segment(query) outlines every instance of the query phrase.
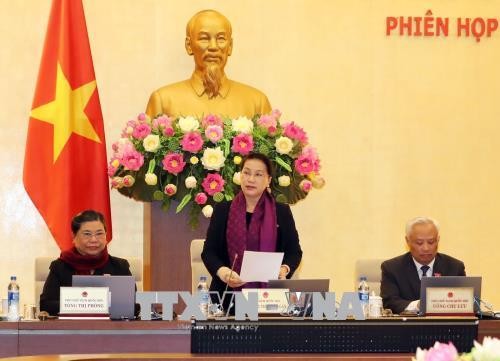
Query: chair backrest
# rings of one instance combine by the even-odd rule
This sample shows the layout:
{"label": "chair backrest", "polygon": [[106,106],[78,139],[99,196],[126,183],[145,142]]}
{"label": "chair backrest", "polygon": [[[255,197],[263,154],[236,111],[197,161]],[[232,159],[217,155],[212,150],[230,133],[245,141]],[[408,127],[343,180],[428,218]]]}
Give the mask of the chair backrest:
{"label": "chair backrest", "polygon": [[207,276],[207,282],[209,286],[211,281],[211,276],[205,266],[201,258],[201,255],[203,248],[205,240],[203,239],[195,239],[191,241],[190,250],[191,271],[192,275],[192,293],[196,292],[196,291],[200,276],[203,275]]}
{"label": "chair backrest", "polygon": [[359,278],[364,275],[367,279],[367,282],[370,288],[370,294],[373,290],[377,296],[380,294],[381,272],[380,266],[384,259],[358,259],[355,264],[355,284],[357,288],[359,282]]}
{"label": "chair backrest", "polygon": [[[49,268],[51,263],[57,257],[37,257],[35,260],[35,301],[38,307],[39,303],[39,297],[43,290],[44,283],[47,278],[49,272]],[[130,265],[130,269],[132,274],[135,278],[136,283],[138,291],[142,291],[143,287],[143,275],[142,260],[138,258],[127,258]]]}

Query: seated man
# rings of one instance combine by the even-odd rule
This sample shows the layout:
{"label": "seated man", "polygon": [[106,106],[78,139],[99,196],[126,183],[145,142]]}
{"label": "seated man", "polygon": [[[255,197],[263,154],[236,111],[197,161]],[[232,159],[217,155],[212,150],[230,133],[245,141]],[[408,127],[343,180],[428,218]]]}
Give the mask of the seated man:
{"label": "seated man", "polygon": [[437,252],[439,240],[439,225],[433,220],[426,217],[418,217],[408,221],[406,228],[406,241],[410,251],[403,255],[393,258],[382,263],[381,295],[384,308],[390,309],[395,313],[400,313],[404,311],[419,311],[420,288],[421,278],[427,276],[465,276],[465,270],[464,263],[447,255]]}

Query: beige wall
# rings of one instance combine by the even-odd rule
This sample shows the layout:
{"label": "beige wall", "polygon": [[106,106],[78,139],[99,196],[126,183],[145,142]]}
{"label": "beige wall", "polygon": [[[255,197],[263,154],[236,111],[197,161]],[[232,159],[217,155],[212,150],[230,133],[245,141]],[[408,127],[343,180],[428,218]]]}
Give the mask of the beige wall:
{"label": "beige wall", "polygon": [[[233,24],[235,41],[233,54],[227,69],[228,76],[261,88],[288,119],[297,121],[308,130],[310,139],[320,152],[327,186],[293,208],[304,251],[302,277],[330,277],[334,291],[351,290],[354,284],[353,268],[356,258],[389,258],[405,251],[403,230],[405,221],[414,215],[430,215],[442,223],[441,250],[465,261],[468,274],[484,276],[483,298],[500,307],[500,294],[495,288],[500,232],[496,222],[500,209],[499,133],[500,99],[500,31],[478,43],[471,39],[455,37],[453,28],[448,38],[385,37],[385,16],[422,16],[429,7],[437,16],[450,17],[453,23],[457,17],[492,17],[500,15],[500,0],[429,0],[425,8],[421,1],[248,0],[244,1],[116,0],[84,0],[86,14],[109,146],[118,136],[125,121],[143,110],[150,92],[160,86],[189,76],[193,63],[183,50],[184,26],[189,17],[198,10],[213,7],[226,14]],[[20,277],[22,303],[33,302],[33,259],[38,255],[57,255],[57,249],[39,215],[25,194],[21,181],[25,136],[50,5],[48,0],[0,0],[1,83],[0,152],[0,247],[3,251],[0,263],[0,296],[5,297],[8,278],[13,273]],[[113,192],[112,201],[114,240],[111,245],[112,254],[127,257],[142,257],[142,206]]]}

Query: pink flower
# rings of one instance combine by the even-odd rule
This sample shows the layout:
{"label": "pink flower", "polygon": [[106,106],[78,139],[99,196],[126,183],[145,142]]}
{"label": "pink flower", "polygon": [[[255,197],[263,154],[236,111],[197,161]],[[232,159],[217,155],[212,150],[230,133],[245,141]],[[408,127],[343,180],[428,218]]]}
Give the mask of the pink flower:
{"label": "pink flower", "polygon": [[223,129],[218,125],[210,125],[206,128],[205,132],[205,136],[212,142],[215,143],[222,139],[223,135]]}
{"label": "pink flower", "polygon": [[148,118],[148,116],[144,113],[140,113],[137,118],[139,121],[143,122],[147,120]]}
{"label": "pink flower", "polygon": [[177,191],[177,187],[173,184],[168,184],[165,186],[164,193],[169,196],[173,196]]}
{"label": "pink flower", "polygon": [[169,117],[165,115],[161,115],[153,120],[152,124],[154,129],[164,129],[168,127],[171,127],[172,121]]}
{"label": "pink flower", "polygon": [[312,188],[312,182],[304,179],[304,181],[303,179],[299,185],[299,186],[304,192],[308,193]]}
{"label": "pink flower", "polygon": [[220,174],[216,173],[209,173],[204,179],[202,183],[202,186],[205,191],[208,195],[213,196],[214,194],[222,191],[224,186],[224,181]]}
{"label": "pink flower", "polygon": [[120,160],[120,162],[126,169],[133,170],[139,170],[143,164],[144,162],[144,158],[142,154],[134,149],[133,146],[129,146],[131,147],[126,147]]}
{"label": "pink flower", "polygon": [[447,344],[443,343],[436,342],[434,346],[427,351],[425,355],[425,361],[453,361],[458,359],[458,353],[455,347],[451,342]]}
{"label": "pink flower", "polygon": [[174,135],[174,130],[172,126],[170,125],[168,126],[166,126],[163,130],[163,132],[164,136],[169,137],[173,135]]}
{"label": "pink flower", "polygon": [[194,200],[197,204],[202,205],[203,205],[207,202],[208,198],[206,194],[202,192],[198,193],[197,193]]}
{"label": "pink flower", "polygon": [[166,155],[162,161],[163,167],[164,170],[168,171],[168,172],[176,175],[181,172],[182,172],[186,164],[183,159],[183,155],[176,153],[170,153]]}
{"label": "pink flower", "polygon": [[261,127],[266,129],[269,131],[270,129],[274,129],[275,132],[277,126],[277,122],[276,118],[271,115],[263,115],[257,120],[257,124]]}
{"label": "pink flower", "polygon": [[315,159],[309,155],[302,153],[295,161],[295,170],[302,175],[306,175],[310,173],[313,173],[315,169]]}
{"label": "pink flower", "polygon": [[108,176],[109,178],[113,177],[116,172],[117,168],[115,167],[110,163],[108,166],[107,170]]}
{"label": "pink flower", "polygon": [[284,128],[284,135],[290,138],[298,141],[304,145],[307,144],[308,140],[307,136],[304,130],[293,122],[282,125]]}
{"label": "pink flower", "polygon": [[205,128],[206,128],[211,125],[217,125],[221,127],[223,127],[223,123],[221,118],[216,115],[211,114],[207,114],[202,120],[202,127]]}
{"label": "pink flower", "polygon": [[276,109],[273,109],[271,113],[271,114],[277,121],[281,116],[282,114],[280,110]]}
{"label": "pink flower", "polygon": [[137,139],[143,139],[148,135],[151,133],[151,128],[148,124],[144,123],[141,123],[135,127],[133,131],[132,136]]}
{"label": "pink flower", "polygon": [[182,145],[182,149],[186,151],[188,151],[192,153],[196,153],[200,151],[202,149],[203,145],[203,140],[201,136],[198,132],[187,132],[183,137],[180,143]]}
{"label": "pink flower", "polygon": [[252,136],[249,134],[243,133],[239,134],[233,138],[233,142],[232,151],[240,154],[245,155],[249,154],[253,149],[254,145]]}
{"label": "pink flower", "polygon": [[311,146],[307,146],[302,150],[302,154],[305,154],[310,157],[313,162],[313,166],[315,174],[316,173],[318,173],[320,169],[320,162],[319,157],[315,149]]}

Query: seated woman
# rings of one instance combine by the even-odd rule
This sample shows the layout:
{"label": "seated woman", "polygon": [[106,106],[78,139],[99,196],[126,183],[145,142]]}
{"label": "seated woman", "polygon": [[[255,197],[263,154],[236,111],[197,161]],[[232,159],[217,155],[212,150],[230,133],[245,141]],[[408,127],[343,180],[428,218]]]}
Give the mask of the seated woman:
{"label": "seated woman", "polygon": [[50,270],[41,295],[40,296],[40,311],[45,311],[52,315],[57,315],[59,312],[59,307],[60,287],[68,287],[72,285],[72,275],[102,275],[106,274],[115,275],[131,275],[129,264],[127,260],[115,257],[109,255],[107,250],[106,231],[106,227],[104,218],[102,214],[93,210],[87,210],[73,217],[71,226],[74,246],[72,249],[62,252],[59,258],[51,263]]}
{"label": "seated woman", "polygon": [[[279,279],[290,278],[300,263],[302,255],[299,239],[290,207],[286,204],[276,203],[270,192],[266,191],[270,185],[272,172],[272,166],[270,160],[262,154],[252,153],[247,156],[242,163],[241,180],[241,190],[231,202],[221,202],[216,205],[208,229],[203,251],[201,256],[205,265],[212,277],[210,290],[219,292],[222,296],[227,284],[230,290],[239,290],[243,287],[250,288],[266,287],[265,283],[245,283],[239,276],[244,251],[284,252],[284,257],[279,274]],[[234,269],[231,273],[231,267],[234,262]]]}

